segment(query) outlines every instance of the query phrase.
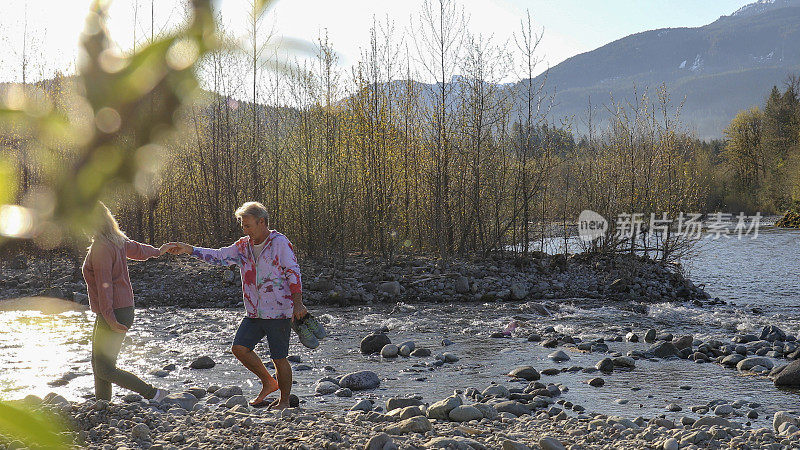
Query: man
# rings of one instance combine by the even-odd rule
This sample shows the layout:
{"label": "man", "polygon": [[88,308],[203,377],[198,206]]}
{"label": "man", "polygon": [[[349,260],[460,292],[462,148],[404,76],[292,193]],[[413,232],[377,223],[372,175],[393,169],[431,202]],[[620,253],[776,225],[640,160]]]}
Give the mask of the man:
{"label": "man", "polygon": [[[268,211],[260,202],[246,202],[234,213],[246,235],[230,246],[217,249],[196,247],[177,242],[173,254],[188,254],[212,264],[223,265],[238,265],[241,274],[244,303],[247,315],[242,321],[235,336],[231,351],[241,363],[262,381],[262,390],[250,404],[255,407],[267,406],[271,409],[283,409],[288,407],[292,381],[291,366],[287,360],[292,319],[301,320],[309,313],[302,301],[300,269],[291,244],[286,236],[268,227]],[[277,382],[268,372],[262,361],[253,349],[265,336],[276,371]],[[280,398],[270,403],[266,399],[267,395],[280,388]]]}

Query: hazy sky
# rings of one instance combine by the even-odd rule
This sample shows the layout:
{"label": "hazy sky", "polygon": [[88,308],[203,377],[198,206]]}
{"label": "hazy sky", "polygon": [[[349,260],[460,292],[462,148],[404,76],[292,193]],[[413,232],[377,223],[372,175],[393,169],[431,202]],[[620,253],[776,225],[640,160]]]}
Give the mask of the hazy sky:
{"label": "hazy sky", "polygon": [[[547,64],[554,65],[573,55],[588,51],[630,34],[655,28],[704,25],[732,12],[751,1],[745,0],[459,0],[470,17],[470,31],[492,36],[495,42],[503,42],[511,38],[526,10],[530,10],[535,27],[545,30],[539,53]],[[27,11],[28,47],[32,57],[29,78],[49,77],[56,69],[72,73],[77,53],[77,41],[91,0],[0,0],[0,81],[21,80],[20,62]],[[360,49],[366,44],[373,15],[382,20],[387,16],[395,21],[398,32],[407,31],[411,18],[417,15],[423,0],[281,0],[269,13],[267,21],[274,24],[278,34],[314,41],[322,28],[326,28],[333,45],[340,55],[340,64],[347,68],[359,58]],[[134,5],[139,4],[135,30],[139,39],[150,33],[150,0],[117,0],[112,3],[109,29],[123,50],[132,47],[134,29]],[[243,32],[246,21],[246,0],[217,0],[227,26],[237,34]],[[157,0],[154,5],[156,30],[172,26],[179,21],[183,9],[181,0]]]}

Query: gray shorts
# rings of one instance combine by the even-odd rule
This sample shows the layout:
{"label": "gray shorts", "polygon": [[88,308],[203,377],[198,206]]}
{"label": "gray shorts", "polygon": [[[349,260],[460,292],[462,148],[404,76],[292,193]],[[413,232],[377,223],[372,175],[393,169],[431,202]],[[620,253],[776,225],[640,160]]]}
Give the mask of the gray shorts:
{"label": "gray shorts", "polygon": [[244,317],[238,329],[234,339],[233,345],[240,345],[253,350],[256,344],[259,343],[266,335],[271,360],[282,359],[288,357],[291,329],[291,319],[265,319]]}

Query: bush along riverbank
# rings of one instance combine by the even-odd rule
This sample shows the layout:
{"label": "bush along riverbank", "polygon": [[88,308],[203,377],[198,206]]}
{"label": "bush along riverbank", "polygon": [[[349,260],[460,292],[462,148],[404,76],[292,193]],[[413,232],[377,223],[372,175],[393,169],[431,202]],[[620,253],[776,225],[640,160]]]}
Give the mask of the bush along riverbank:
{"label": "bush along riverbank", "polygon": [[[671,267],[634,255],[554,255],[536,254],[524,259],[514,259],[491,255],[480,259],[455,259],[447,261],[424,256],[400,257],[388,264],[385,259],[366,256],[354,256],[328,261],[301,261],[305,300],[307,304],[341,305],[402,302],[410,303],[419,302],[516,301],[537,299],[582,298],[646,302],[685,301],[709,302],[708,294]],[[191,258],[166,255],[160,258],[142,262],[130,261],[130,274],[138,306],[223,307],[237,307],[242,303],[239,270],[212,266]],[[76,271],[74,262],[64,257],[39,257],[32,255],[15,255],[0,263],[0,299],[40,295],[61,298],[87,304],[86,287]]]}

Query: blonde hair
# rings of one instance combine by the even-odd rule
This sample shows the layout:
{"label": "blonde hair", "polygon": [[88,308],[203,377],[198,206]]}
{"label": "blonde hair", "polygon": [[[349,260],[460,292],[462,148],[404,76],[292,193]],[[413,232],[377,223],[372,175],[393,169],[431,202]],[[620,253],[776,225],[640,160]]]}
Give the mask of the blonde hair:
{"label": "blonde hair", "polygon": [[235,216],[237,220],[241,221],[242,217],[248,215],[254,217],[257,221],[257,219],[264,218],[267,226],[269,225],[269,215],[268,211],[264,205],[259,202],[252,201],[245,203],[235,211]]}
{"label": "blonde hair", "polygon": [[99,238],[103,238],[117,247],[122,247],[129,238],[126,235],[120,228],[118,223],[111,212],[104,203],[98,201],[98,206],[96,216],[95,232],[92,238],[93,243]]}

